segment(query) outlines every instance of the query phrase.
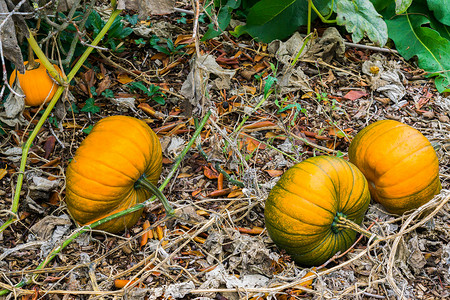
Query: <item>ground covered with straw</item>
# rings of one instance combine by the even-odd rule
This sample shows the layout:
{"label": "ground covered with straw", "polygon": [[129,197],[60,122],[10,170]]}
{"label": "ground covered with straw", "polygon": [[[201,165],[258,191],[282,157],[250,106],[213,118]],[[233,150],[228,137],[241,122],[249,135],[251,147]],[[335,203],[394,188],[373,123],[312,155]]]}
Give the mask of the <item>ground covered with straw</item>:
{"label": "ground covered with straw", "polygon": [[[235,38],[228,34],[206,41],[197,40],[207,26],[202,22],[193,38],[194,15],[176,12],[171,15],[150,17],[155,29],[151,34],[184,46],[168,54],[135,40],[147,38],[142,29],[146,22],[126,25],[135,31],[123,41],[125,50],[121,52],[99,51],[89,57],[90,68],[81,69],[69,91],[74,96],[62,98],[31,147],[20,198],[19,219],[0,234],[0,288],[13,290],[3,298],[36,299],[237,299],[444,299],[450,297],[450,169],[450,98],[436,92],[432,79],[394,52],[373,47],[360,48],[352,45],[336,31],[319,29],[319,37],[330,33],[335,39],[331,44],[316,37],[299,58],[295,59],[302,37],[295,36],[287,42],[258,43],[247,37]],[[304,268],[295,264],[288,255],[274,245],[264,228],[264,203],[270,190],[286,169],[308,157],[320,155],[335,155],[346,159],[349,143],[356,133],[369,124],[382,119],[394,119],[412,126],[422,132],[435,147],[440,163],[441,193],[427,204],[402,216],[389,215],[380,205],[372,202],[362,225],[382,238],[378,240],[362,237],[345,253],[338,253],[322,266]],[[98,120],[111,115],[128,115],[144,120],[158,134],[163,148],[163,181],[171,171],[174,175],[163,192],[177,211],[177,218],[167,218],[161,204],[156,201],[147,206],[136,226],[116,235],[94,230],[81,235],[61,251],[43,268],[36,269],[60,243],[78,228],[69,216],[65,203],[65,169],[80,143]],[[19,148],[40,116],[38,108],[26,108],[23,114],[27,122],[15,128],[4,126],[0,149],[0,199],[1,223],[8,219],[20,158]],[[211,114],[201,133],[177,168],[172,168],[196,130],[196,120],[201,120],[209,110]],[[387,79],[369,72],[378,67],[380,74],[398,74],[388,91],[379,89]],[[156,94],[128,86],[129,82],[139,82],[148,88],[152,84],[160,88]],[[24,279],[33,278],[31,283],[20,288],[13,287]],[[181,9],[192,10],[189,5],[179,5]],[[165,102],[161,105],[155,97],[162,97]]]}

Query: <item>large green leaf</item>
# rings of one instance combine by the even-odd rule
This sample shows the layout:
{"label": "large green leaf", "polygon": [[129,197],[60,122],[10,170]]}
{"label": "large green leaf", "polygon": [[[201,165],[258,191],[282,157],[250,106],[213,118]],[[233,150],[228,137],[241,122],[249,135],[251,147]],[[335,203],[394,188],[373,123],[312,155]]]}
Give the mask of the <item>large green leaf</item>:
{"label": "large green leaf", "polygon": [[374,6],[377,11],[379,12],[381,11],[391,4],[394,0],[370,0]]}
{"label": "large green leaf", "polygon": [[237,26],[233,34],[237,36],[247,33],[257,40],[264,42],[269,42],[275,39],[283,39],[289,37],[299,26],[306,25],[307,21],[307,0],[281,0],[277,1],[269,0],[261,0],[252,7],[250,8],[246,24],[242,26]]}
{"label": "large green leaf", "polygon": [[[419,14],[425,16],[429,20],[431,28],[435,30],[443,37],[450,40],[450,26],[447,26],[439,21],[435,16],[435,14],[429,9],[428,4],[428,0],[414,0],[414,1],[409,8],[408,11],[409,14]],[[395,10],[396,6],[391,4],[388,8],[382,11],[378,10],[383,14],[384,19],[388,20],[394,17],[396,14]],[[371,0],[372,2],[377,0]]]}
{"label": "large green leaf", "polygon": [[450,4],[449,0],[427,0],[428,5],[429,9],[433,11],[436,18],[442,23],[448,26],[450,26]]}
{"label": "large green leaf", "polygon": [[448,39],[446,40],[450,40],[450,26],[447,26],[437,20],[434,15],[430,11],[429,14],[427,16],[430,21],[430,23],[431,27],[437,31],[441,36],[442,37]]}
{"label": "large green leaf", "polygon": [[450,92],[450,41],[444,38],[435,30],[426,26],[431,22],[425,15],[413,13],[412,15],[409,9],[406,14],[396,16],[391,19],[386,21],[388,28],[389,36],[394,42],[398,51],[405,59],[409,59],[416,55],[418,59],[418,66],[428,72],[428,77],[435,76],[435,81],[436,87],[439,92]]}
{"label": "large green leaf", "polygon": [[371,2],[367,0],[336,0],[337,24],[340,25],[345,25],[347,31],[352,33],[352,38],[355,43],[357,43],[364,37],[364,33],[366,33],[370,40],[382,46],[386,44],[388,36],[386,24],[382,18],[382,17],[375,9]]}

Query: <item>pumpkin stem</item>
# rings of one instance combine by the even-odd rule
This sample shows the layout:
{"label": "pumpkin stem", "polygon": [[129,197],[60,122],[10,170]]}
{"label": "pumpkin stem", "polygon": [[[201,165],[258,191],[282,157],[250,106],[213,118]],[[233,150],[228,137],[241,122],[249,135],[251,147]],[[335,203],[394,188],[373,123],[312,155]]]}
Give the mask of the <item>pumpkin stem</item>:
{"label": "pumpkin stem", "polygon": [[165,209],[167,215],[174,215],[174,210],[165,196],[158,188],[143,175],[143,176],[140,177],[136,183],[138,186],[142,186],[155,195],[162,203]]}
{"label": "pumpkin stem", "polygon": [[353,230],[369,238],[371,238],[374,236],[375,241],[380,239],[380,237],[379,236],[363,228],[354,222],[348,219],[345,215],[338,213],[335,217],[335,222],[333,222],[333,228],[339,229],[340,228],[344,228]]}
{"label": "pumpkin stem", "polygon": [[[34,56],[34,52],[32,48],[31,44],[28,44],[28,61],[25,67],[27,71],[28,70],[32,70],[37,69],[40,65],[36,60],[35,62]],[[32,31],[29,33],[34,35],[34,32]]]}

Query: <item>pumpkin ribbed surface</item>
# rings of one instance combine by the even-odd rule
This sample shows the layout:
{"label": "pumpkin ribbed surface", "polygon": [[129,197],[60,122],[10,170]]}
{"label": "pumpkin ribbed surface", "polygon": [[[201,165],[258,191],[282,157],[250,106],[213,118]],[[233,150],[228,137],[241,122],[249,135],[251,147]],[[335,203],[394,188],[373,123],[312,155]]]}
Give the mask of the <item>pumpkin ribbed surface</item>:
{"label": "pumpkin ribbed surface", "polygon": [[[156,184],[161,174],[162,158],[161,146],[157,136],[143,121],[128,116],[112,116],[101,120],[93,128],[91,132],[81,144],[67,168],[66,175],[66,203],[73,218],[81,225],[87,224],[104,217],[123,210],[148,199],[152,195],[149,191],[135,184],[141,176],[145,176],[151,183]],[[115,233],[135,225],[143,210],[136,212],[100,225],[97,229]]]}
{"label": "pumpkin ribbed surface", "polygon": [[[34,60],[40,64],[38,68],[31,70],[26,70],[24,74],[21,74],[15,70],[12,73],[10,78],[9,83],[12,86],[16,78],[17,77],[25,96],[25,104],[29,106],[40,106],[43,102],[47,103],[50,102],[58,87],[58,85],[47,73],[46,69],[39,59]],[[58,66],[53,65],[58,72],[62,75],[62,73]],[[25,61],[25,65],[29,62]]]}
{"label": "pumpkin ribbed surface", "polygon": [[430,142],[417,130],[405,124],[392,120],[382,120],[369,125],[358,133],[350,144],[348,156],[351,162],[355,164],[367,178],[371,194],[374,200],[380,203],[389,213],[401,214],[409,210],[417,208],[429,201],[435,194],[439,193],[441,186],[439,179],[439,164],[437,156]]}
{"label": "pumpkin ribbed surface", "polygon": [[322,264],[337,252],[344,251],[350,247],[355,240],[356,232],[350,229],[344,229],[336,226],[336,220],[340,215],[358,224],[361,223],[370,201],[370,196],[367,182],[362,173],[352,164],[340,158],[321,156],[310,158],[295,165],[285,172],[270,193],[265,205],[265,221],[267,230],[271,238],[279,247],[285,249],[298,264],[308,266]]}

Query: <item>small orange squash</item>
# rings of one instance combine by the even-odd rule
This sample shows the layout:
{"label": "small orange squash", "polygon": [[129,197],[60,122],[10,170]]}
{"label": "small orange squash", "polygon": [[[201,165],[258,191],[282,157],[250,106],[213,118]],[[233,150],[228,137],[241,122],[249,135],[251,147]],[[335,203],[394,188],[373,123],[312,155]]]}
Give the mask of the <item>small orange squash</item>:
{"label": "small orange squash", "polygon": [[[159,140],[155,133],[142,121],[132,117],[124,116],[110,116],[99,121],[78,148],[66,171],[66,203],[72,217],[81,225],[90,224],[97,220],[126,209],[149,198],[154,192],[158,197],[158,191],[154,186],[158,181],[162,168],[162,152]],[[96,229],[116,233],[132,226],[137,222],[142,212],[141,210],[113,220],[96,227]],[[163,203],[167,209],[172,210],[168,202]]]}
{"label": "small orange squash", "polygon": [[[25,104],[29,106],[39,106],[43,103],[47,103],[50,102],[58,87],[58,84],[48,74],[46,69],[39,59],[34,60],[40,65],[36,69],[26,70],[24,74],[21,74],[16,70],[13,71],[10,77],[9,83],[12,87],[17,76],[21,87],[25,95]],[[58,72],[62,75],[62,73],[58,66],[53,65]],[[29,64],[25,60],[25,65]]]}
{"label": "small orange squash", "polygon": [[419,207],[427,202],[440,191],[441,187],[439,179],[439,162],[435,151],[429,141],[417,130],[405,124],[392,120],[382,120],[369,125],[358,133],[352,141],[349,147],[349,160],[359,168],[368,180],[371,194],[374,200],[380,203],[389,213],[400,214]]}
{"label": "small orange squash", "polygon": [[319,265],[325,262],[337,252],[347,250],[355,240],[356,232],[339,226],[339,218],[343,217],[360,225],[370,202],[370,196],[367,182],[362,173],[352,164],[340,158],[334,157],[321,156],[307,159],[295,165],[285,172],[270,193],[265,204],[265,222],[268,233],[277,246],[284,249],[298,263],[305,266]]}

